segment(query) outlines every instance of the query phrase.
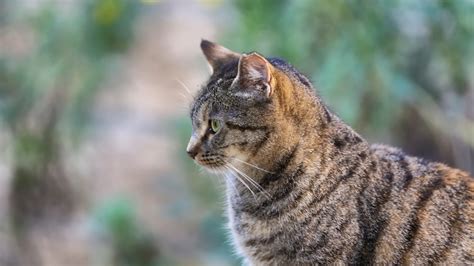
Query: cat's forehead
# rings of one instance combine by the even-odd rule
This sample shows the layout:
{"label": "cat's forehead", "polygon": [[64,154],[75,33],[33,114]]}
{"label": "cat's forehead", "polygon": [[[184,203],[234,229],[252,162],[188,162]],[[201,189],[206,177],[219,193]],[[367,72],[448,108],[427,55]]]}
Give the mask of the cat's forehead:
{"label": "cat's forehead", "polygon": [[192,120],[197,122],[203,115],[203,113],[211,112],[212,107],[216,107],[228,101],[231,96],[228,90],[232,83],[233,79],[232,77],[211,77],[207,84],[201,88],[192,104],[191,112],[191,116]]}

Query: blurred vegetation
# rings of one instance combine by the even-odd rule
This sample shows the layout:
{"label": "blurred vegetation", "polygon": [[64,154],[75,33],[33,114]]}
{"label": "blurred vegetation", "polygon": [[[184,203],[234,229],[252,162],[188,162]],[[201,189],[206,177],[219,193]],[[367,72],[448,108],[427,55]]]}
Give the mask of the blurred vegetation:
{"label": "blurred vegetation", "polygon": [[[12,137],[13,174],[9,197],[11,225],[25,256],[34,253],[25,236],[31,226],[50,225],[69,218],[77,202],[75,190],[71,185],[66,173],[62,155],[64,149],[65,137],[76,144],[87,124],[88,112],[100,85],[114,67],[116,58],[127,49],[133,38],[132,26],[136,16],[138,5],[135,1],[120,0],[78,1],[70,6],[63,6],[48,2],[30,11],[10,2],[1,2],[2,10],[18,11],[2,17],[0,27],[27,25],[34,40],[28,50],[19,55],[4,53],[0,59],[0,117],[2,121],[2,130],[8,130]],[[151,265],[143,263],[147,258],[142,256],[140,249],[149,255],[151,247],[137,235],[130,237],[136,230],[131,220],[131,214],[124,210],[116,210],[118,214],[105,208],[105,223],[116,236],[112,241],[118,255],[116,265]],[[36,257],[29,260],[41,263]]]}
{"label": "blurred vegetation", "polygon": [[158,265],[158,250],[153,240],[150,236],[150,232],[147,232],[139,225],[134,212],[134,207],[129,200],[123,199],[115,199],[104,203],[97,208],[94,221],[95,226],[97,231],[112,243],[113,257],[113,261],[112,265],[121,266],[145,266]]}
{"label": "blurred vegetation", "polygon": [[[342,118],[371,139],[402,145],[415,154],[449,162],[467,170],[473,171],[474,126],[472,104],[474,65],[474,4],[471,0],[448,1],[363,1],[341,0],[332,1],[238,0],[234,3],[238,13],[238,21],[225,37],[225,43],[232,47],[243,50],[256,50],[265,54],[285,58],[313,79],[319,92]],[[451,149],[464,149],[465,158],[454,158],[456,152]],[[450,147],[454,139],[458,146]],[[420,132],[412,128],[424,128]]]}

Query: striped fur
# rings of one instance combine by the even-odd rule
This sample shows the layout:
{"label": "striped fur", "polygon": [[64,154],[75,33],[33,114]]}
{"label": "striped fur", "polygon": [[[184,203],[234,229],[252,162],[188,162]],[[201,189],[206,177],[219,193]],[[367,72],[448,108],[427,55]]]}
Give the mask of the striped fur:
{"label": "striped fur", "polygon": [[[237,76],[245,72],[238,60],[250,60],[250,55],[228,54],[219,58],[223,50],[218,45],[203,41],[203,51],[214,69],[210,79],[197,95],[191,109],[193,136],[187,149],[197,162],[209,169],[225,173],[228,181],[228,214],[230,228],[236,248],[250,265],[309,265],[335,263],[342,264],[423,264],[442,263],[455,264],[474,264],[474,181],[467,173],[441,164],[409,156],[398,149],[381,145],[370,145],[328,109],[315,93],[308,79],[282,60],[269,58],[264,60],[270,75],[267,80],[238,80]],[[219,119],[224,126],[217,132],[209,132],[209,119]],[[245,176],[252,178],[259,186],[254,186]],[[265,94],[265,81],[271,88]],[[219,54],[213,54],[214,48],[219,48]],[[253,188],[253,194],[247,187]],[[255,57],[251,60],[262,60]]]}

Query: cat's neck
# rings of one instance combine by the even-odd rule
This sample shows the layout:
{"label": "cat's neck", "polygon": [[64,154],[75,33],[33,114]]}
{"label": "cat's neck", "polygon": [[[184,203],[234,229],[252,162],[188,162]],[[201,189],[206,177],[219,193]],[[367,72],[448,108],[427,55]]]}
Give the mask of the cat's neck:
{"label": "cat's neck", "polygon": [[[272,129],[267,136],[267,140],[248,158],[241,158],[233,161],[229,175],[231,182],[228,191],[237,197],[254,201],[258,199],[265,200],[268,196],[273,197],[299,178],[316,178],[324,172],[328,165],[328,158],[345,154],[355,154],[361,143],[366,143],[356,132],[331,112],[315,93],[313,88],[300,82],[286,75],[276,75],[280,86],[275,92],[275,103],[277,107],[273,119]],[[362,145],[364,150],[369,145]]]}
{"label": "cat's neck", "polygon": [[278,196],[283,190],[288,189],[300,179],[309,178],[323,178],[328,169],[338,160],[350,161],[350,157],[368,149],[368,144],[353,130],[342,122],[335,116],[331,114],[331,122],[323,127],[316,128],[311,132],[304,132],[301,128],[302,136],[293,139],[293,143],[288,139],[276,139],[271,146],[261,150],[252,160],[235,159],[232,163],[232,170],[227,173],[228,183],[228,193],[236,202],[257,204]]}

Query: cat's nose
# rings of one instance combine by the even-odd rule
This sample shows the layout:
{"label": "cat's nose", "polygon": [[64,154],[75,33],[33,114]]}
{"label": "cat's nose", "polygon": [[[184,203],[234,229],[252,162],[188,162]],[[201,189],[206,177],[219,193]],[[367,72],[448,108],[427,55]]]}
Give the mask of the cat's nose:
{"label": "cat's nose", "polygon": [[198,153],[197,149],[189,149],[189,147],[186,151],[189,156],[193,159],[195,158]]}
{"label": "cat's nose", "polygon": [[199,146],[197,142],[195,137],[191,137],[191,138],[187,146],[186,151],[189,156],[193,159],[195,158],[199,151]]}

